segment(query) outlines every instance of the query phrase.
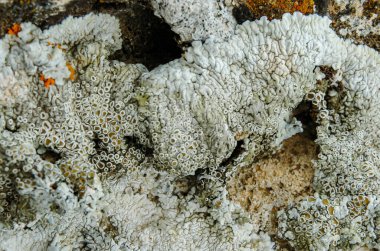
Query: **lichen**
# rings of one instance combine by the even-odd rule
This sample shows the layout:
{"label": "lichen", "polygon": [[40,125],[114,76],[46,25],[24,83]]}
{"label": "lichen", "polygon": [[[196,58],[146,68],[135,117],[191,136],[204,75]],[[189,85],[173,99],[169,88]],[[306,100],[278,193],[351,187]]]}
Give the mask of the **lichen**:
{"label": "lichen", "polygon": [[[116,61],[111,61],[106,58],[121,46],[120,33],[117,20],[111,16],[90,14],[81,18],[68,17],[63,23],[43,31],[29,23],[21,24],[20,40],[8,34],[0,43],[2,51],[1,73],[5,80],[1,90],[3,99],[1,105],[0,155],[2,163],[1,176],[6,184],[6,196],[1,197],[2,206],[7,213],[16,208],[21,211],[1,219],[0,248],[8,250],[63,249],[117,250],[121,249],[136,250],[146,249],[171,250],[194,247],[201,249],[213,248],[227,250],[236,248],[270,249],[273,244],[267,235],[252,233],[253,226],[243,211],[227,199],[227,193],[221,181],[205,176],[198,177],[204,189],[196,193],[193,188],[185,194],[177,193],[175,187],[177,175],[155,170],[153,159],[149,157],[150,149],[141,145],[134,137],[143,138],[144,131],[139,131],[140,116],[135,101],[139,98],[134,92],[136,79],[147,70],[143,65],[129,65]],[[11,195],[19,196],[22,200],[13,200],[11,205],[5,204],[12,199]],[[47,84],[48,79],[54,79],[54,84]],[[27,204],[26,208],[20,205],[23,200]]]}
{"label": "lichen", "polygon": [[[238,25],[230,19],[229,7],[208,4],[211,13],[210,22],[191,11],[181,14],[178,23],[167,21],[178,34],[186,37],[189,33],[177,28],[187,24],[194,31],[201,27],[200,37],[191,37],[192,44],[181,58],[149,71],[141,64],[126,64],[109,58],[122,44],[118,20],[107,14],[90,14],[79,18],[69,17],[61,23],[43,31],[30,23],[21,23],[18,34],[7,34],[0,42],[0,175],[2,183],[0,201],[7,218],[1,218],[0,248],[8,250],[87,250],[272,250],[274,245],[268,233],[258,231],[265,228],[265,218],[252,220],[246,212],[230,198],[226,184],[245,166],[257,166],[270,159],[282,146],[285,140],[303,131],[304,127],[295,112],[303,102],[311,104],[310,117],[316,126],[315,135],[319,153],[313,163],[313,197],[301,195],[279,203],[275,237],[300,250],[348,249],[356,246],[379,247],[378,239],[379,149],[379,75],[380,55],[374,50],[342,39],[329,27],[330,20],[316,15],[284,14],[281,20],[270,21],[266,18]],[[157,1],[161,16],[167,10],[177,10],[182,6],[205,6],[198,2]],[[227,30],[202,29],[209,24],[226,26]],[[267,165],[266,170],[254,174],[264,176],[271,170]],[[272,177],[276,186],[281,178]],[[228,17],[218,15],[219,11],[226,12]],[[12,214],[12,207],[22,210]]]}
{"label": "lichen", "polygon": [[252,13],[252,15],[258,19],[263,16],[267,16],[269,20],[281,18],[282,14],[289,13],[300,12],[304,14],[312,14],[314,11],[314,0],[302,0],[298,1],[288,0],[273,0],[269,1],[261,0],[258,1],[254,0],[247,0],[245,1],[241,1],[243,5],[246,5]]}
{"label": "lichen", "polygon": [[[172,30],[180,36],[180,40],[182,43],[187,42],[191,42],[195,40],[205,40],[209,38],[218,39],[224,39],[230,37],[233,33],[236,22],[228,8],[223,1],[203,0],[188,1],[186,0],[151,0],[152,6],[155,11],[155,15],[161,17],[171,26]],[[184,16],[183,13],[187,13]]]}

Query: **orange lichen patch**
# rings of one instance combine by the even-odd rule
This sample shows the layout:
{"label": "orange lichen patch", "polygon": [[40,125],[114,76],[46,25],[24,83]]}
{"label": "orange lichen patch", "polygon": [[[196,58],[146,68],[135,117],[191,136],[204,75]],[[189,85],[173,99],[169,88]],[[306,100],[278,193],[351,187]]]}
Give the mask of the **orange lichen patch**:
{"label": "orange lichen patch", "polygon": [[240,169],[237,173],[228,183],[228,189],[231,199],[239,204],[252,215],[258,225],[263,226],[263,230],[274,232],[276,223],[275,218],[277,210],[309,196],[309,201],[315,201],[315,198],[310,196],[313,194],[312,187],[312,181],[314,173],[312,160],[317,158],[317,148],[314,142],[302,135],[295,135],[283,142],[283,147],[274,155],[261,160],[250,166]]}
{"label": "orange lichen patch", "polygon": [[284,13],[293,13],[298,11],[304,14],[309,14],[313,13],[314,5],[314,1],[312,0],[253,0],[245,0],[243,2],[257,19],[263,16],[267,16],[269,20],[276,19],[280,19]]}
{"label": "orange lichen patch", "polygon": [[17,36],[20,31],[21,31],[21,27],[20,24],[14,23],[12,27],[8,29],[8,32],[6,32],[10,35],[14,35]]}
{"label": "orange lichen patch", "polygon": [[74,68],[73,67],[70,63],[67,63],[66,65],[68,69],[70,72],[70,77],[69,77],[71,81],[75,80],[75,73],[76,73]]}
{"label": "orange lichen patch", "polygon": [[47,80],[43,74],[40,74],[40,78],[39,79],[44,82],[45,89],[46,88],[51,88],[49,87],[55,84],[55,79],[51,78],[47,78]]}

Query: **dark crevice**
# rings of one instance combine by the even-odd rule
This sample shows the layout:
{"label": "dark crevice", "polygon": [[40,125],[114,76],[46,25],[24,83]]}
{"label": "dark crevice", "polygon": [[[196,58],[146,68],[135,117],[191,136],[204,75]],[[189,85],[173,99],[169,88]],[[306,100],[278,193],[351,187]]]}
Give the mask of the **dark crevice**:
{"label": "dark crevice", "polygon": [[60,154],[56,152],[51,149],[46,149],[46,152],[42,154],[40,154],[40,156],[42,159],[51,163],[54,164],[59,160],[61,159],[61,155]]}
{"label": "dark crevice", "polygon": [[[112,60],[118,60],[127,63],[142,63],[150,70],[160,65],[181,57],[182,51],[176,42],[179,38],[175,33],[171,31],[170,26],[154,15],[149,2],[145,0],[122,3],[111,1],[91,1],[86,1],[89,5],[88,12],[105,13],[115,16],[119,19],[123,42],[122,48],[109,58]],[[74,7],[83,4],[73,0],[70,7],[65,7],[68,11],[77,9]],[[80,13],[83,15],[88,13]]]}
{"label": "dark crevice", "polygon": [[314,0],[315,5],[316,9],[316,13],[322,16],[324,16],[328,14],[328,10],[329,0]]}
{"label": "dark crevice", "polygon": [[293,111],[293,115],[296,119],[302,123],[303,132],[302,133],[303,135],[312,140],[315,140],[317,137],[317,132],[316,127],[317,129],[317,124],[313,118],[312,114],[311,113],[312,109],[312,105],[311,102],[307,101],[302,101]]}
{"label": "dark crevice", "polygon": [[286,240],[280,239],[276,236],[271,235],[272,239],[276,244],[276,248],[278,248],[275,250],[282,250],[291,251],[295,251],[296,249],[290,245],[290,243]]}
{"label": "dark crevice", "polygon": [[241,5],[233,8],[232,13],[238,24],[241,24],[248,20],[251,21],[261,18],[259,17],[254,15],[253,12],[250,11],[249,7],[244,4]]}
{"label": "dark crevice", "polygon": [[147,158],[149,158],[153,157],[154,150],[153,149],[141,144],[137,138],[133,136],[127,136],[124,138],[129,146],[134,147],[137,149],[141,150]]}
{"label": "dark crevice", "polygon": [[235,148],[229,157],[222,162],[221,165],[222,166],[227,166],[231,164],[233,164],[234,160],[238,158],[240,155],[245,149],[243,147],[244,141],[242,140],[239,141],[238,140]]}
{"label": "dark crevice", "polygon": [[176,193],[178,193],[182,195],[182,196],[186,196],[194,186],[195,189],[195,194],[200,194],[204,189],[204,184],[201,180],[201,178],[207,171],[208,170],[201,169],[197,169],[194,174],[195,175],[189,175],[176,179]]}
{"label": "dark crevice", "polygon": [[95,145],[94,147],[98,154],[100,152],[103,147],[102,146],[103,143],[102,142],[99,138],[97,134],[96,133],[94,138],[93,141]]}

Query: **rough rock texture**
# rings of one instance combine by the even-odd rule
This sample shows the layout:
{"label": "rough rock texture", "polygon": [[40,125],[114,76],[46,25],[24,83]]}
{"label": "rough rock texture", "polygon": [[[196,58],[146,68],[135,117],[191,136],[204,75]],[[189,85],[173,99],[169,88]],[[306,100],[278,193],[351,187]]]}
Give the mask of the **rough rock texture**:
{"label": "rough rock texture", "polygon": [[238,203],[251,214],[253,219],[257,225],[269,232],[274,233],[276,228],[275,223],[276,214],[278,209],[296,202],[309,195],[313,195],[312,186],[314,171],[312,160],[317,158],[317,151],[316,146],[313,141],[300,134],[296,134],[283,142],[281,149],[275,154],[259,160],[250,166],[239,169],[232,179],[228,183],[228,192],[232,199]]}
{"label": "rough rock texture", "polygon": [[332,25],[339,35],[345,38],[349,38],[359,44],[365,44],[379,51],[380,49],[380,5],[379,1],[375,0],[357,1],[359,0],[351,1],[339,1],[331,1],[328,8],[329,13],[334,21]]}

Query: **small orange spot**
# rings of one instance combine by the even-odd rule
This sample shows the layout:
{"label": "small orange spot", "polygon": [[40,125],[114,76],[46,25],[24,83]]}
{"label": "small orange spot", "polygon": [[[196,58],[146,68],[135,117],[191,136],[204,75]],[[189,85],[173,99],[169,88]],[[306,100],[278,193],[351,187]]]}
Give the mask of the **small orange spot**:
{"label": "small orange spot", "polygon": [[67,67],[70,72],[70,78],[69,76],[70,80],[75,80],[75,70],[71,64],[69,63],[66,64]]}
{"label": "small orange spot", "polygon": [[55,80],[51,78],[49,78],[45,81],[44,86],[45,84],[45,88],[49,88],[50,86],[55,84]]}
{"label": "small orange spot", "polygon": [[49,87],[55,84],[55,79],[51,78],[47,78],[47,80],[43,74],[40,74],[40,75],[39,79],[44,82],[45,89],[46,88],[51,88]]}
{"label": "small orange spot", "polygon": [[10,35],[16,35],[16,37],[21,30],[21,28],[20,24],[14,23],[12,27],[8,29],[8,32],[6,32]]}

